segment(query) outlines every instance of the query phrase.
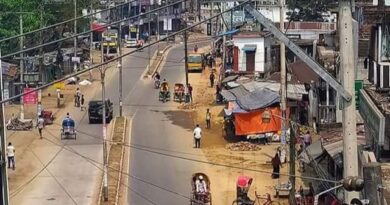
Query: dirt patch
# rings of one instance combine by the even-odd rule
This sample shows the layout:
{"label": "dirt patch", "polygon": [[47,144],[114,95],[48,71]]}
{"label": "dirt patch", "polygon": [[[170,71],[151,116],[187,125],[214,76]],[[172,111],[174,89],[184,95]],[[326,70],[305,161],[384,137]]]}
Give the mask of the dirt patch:
{"label": "dirt patch", "polygon": [[[235,146],[229,144],[240,142],[241,138],[227,139],[225,135],[224,126],[223,110],[226,105],[220,105],[215,102],[216,97],[215,95],[216,91],[215,87],[210,87],[209,76],[212,69],[207,68],[201,73],[190,73],[190,83],[194,89],[193,96],[195,101],[191,104],[185,105],[181,105],[177,108],[184,110],[188,110],[195,125],[199,123],[203,132],[202,151],[209,162],[217,164],[227,165],[235,168],[225,168],[217,169],[215,175],[225,174],[231,180],[236,180],[236,175],[248,175],[248,170],[252,170],[250,176],[254,178],[254,182],[250,194],[251,198],[254,198],[253,193],[255,188],[260,193],[266,193],[275,194],[274,186],[278,184],[287,182],[287,177],[283,176],[279,180],[271,178],[272,169],[271,160],[280,144],[274,143],[263,145],[256,144],[250,145],[245,142],[243,147],[251,147],[247,149],[240,149],[233,151],[227,148]],[[210,108],[211,116],[211,128],[206,130],[206,110]],[[236,191],[234,186],[229,186],[225,196],[234,196]],[[281,173],[288,173],[289,167],[286,163],[281,167]],[[216,76],[219,76],[219,67],[220,59],[216,59]],[[287,200],[279,199],[280,204],[288,204]],[[299,183],[297,179],[297,185],[299,188]]]}
{"label": "dirt patch", "polygon": [[194,124],[192,120],[191,119],[191,112],[184,111],[178,110],[180,111],[163,111],[163,112],[171,122],[174,125],[176,125],[188,130],[192,130],[194,128]]}

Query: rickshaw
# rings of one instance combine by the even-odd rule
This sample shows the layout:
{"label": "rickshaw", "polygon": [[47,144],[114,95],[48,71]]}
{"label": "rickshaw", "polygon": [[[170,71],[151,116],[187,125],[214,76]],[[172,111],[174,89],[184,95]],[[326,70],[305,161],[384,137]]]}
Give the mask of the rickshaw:
{"label": "rickshaw", "polygon": [[271,196],[268,192],[265,196],[266,197],[259,196],[255,190],[255,195],[256,199],[255,200],[251,200],[248,195],[249,190],[251,185],[253,181],[253,178],[248,176],[239,176],[236,184],[237,196],[236,200],[233,201],[232,205],[253,205],[257,204],[266,205],[278,205],[281,203],[274,201],[272,201]]}
{"label": "rickshaw", "polygon": [[160,88],[159,96],[159,100],[164,102],[165,104],[165,102],[170,100],[170,94],[169,87],[167,82],[162,82]]}
{"label": "rickshaw", "polygon": [[61,139],[67,139],[72,138],[76,140],[76,137],[75,124],[74,120],[70,118],[65,118],[62,123],[61,135]]}
{"label": "rickshaw", "polygon": [[174,87],[174,101],[178,102],[182,103],[181,102],[185,101],[184,88],[184,84],[180,83],[176,83]]}
{"label": "rickshaw", "polygon": [[44,124],[46,125],[53,124],[54,118],[53,113],[52,111],[44,110],[41,113],[42,117],[44,120]]}
{"label": "rickshaw", "polygon": [[[203,173],[194,173],[191,179],[192,190],[190,204],[193,205],[212,205],[212,199],[210,189],[210,181],[208,177],[208,176]],[[198,178],[202,178],[206,185],[205,190],[207,190],[203,193],[201,193],[197,192],[197,188],[196,181],[200,179]]]}

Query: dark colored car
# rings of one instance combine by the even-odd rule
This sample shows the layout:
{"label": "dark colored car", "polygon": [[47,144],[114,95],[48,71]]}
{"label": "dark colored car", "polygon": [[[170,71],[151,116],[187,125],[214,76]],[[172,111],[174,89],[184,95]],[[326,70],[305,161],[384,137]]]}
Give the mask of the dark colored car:
{"label": "dark colored car", "polygon": [[[91,123],[102,122],[103,116],[103,104],[101,100],[91,100],[93,101],[89,101],[88,110],[89,123]],[[113,103],[108,99],[105,101],[106,105],[106,122],[109,123],[113,118]]]}

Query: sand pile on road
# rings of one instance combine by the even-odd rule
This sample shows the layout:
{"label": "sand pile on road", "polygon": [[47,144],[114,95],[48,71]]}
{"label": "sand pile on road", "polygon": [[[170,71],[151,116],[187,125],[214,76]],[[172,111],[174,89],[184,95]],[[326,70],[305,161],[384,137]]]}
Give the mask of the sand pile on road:
{"label": "sand pile on road", "polygon": [[237,143],[230,143],[225,146],[225,148],[230,150],[233,151],[258,151],[262,149],[260,144],[255,144],[248,142],[239,142]]}
{"label": "sand pile on road", "polygon": [[195,110],[198,106],[198,104],[196,103],[183,103],[185,104],[181,104],[177,107],[180,109],[189,110]]}

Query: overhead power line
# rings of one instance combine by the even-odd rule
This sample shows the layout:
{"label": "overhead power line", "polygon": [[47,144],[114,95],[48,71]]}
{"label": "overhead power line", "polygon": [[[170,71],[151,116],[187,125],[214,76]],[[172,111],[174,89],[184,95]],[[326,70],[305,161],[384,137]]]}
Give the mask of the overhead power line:
{"label": "overhead power line", "polygon": [[[12,57],[18,54],[30,51],[43,47],[56,43],[58,43],[69,39],[73,39],[76,37],[91,33],[92,32],[94,32],[92,30],[89,30],[79,33],[66,37],[56,40],[42,44],[29,48],[25,49],[15,52],[1,56],[1,59]],[[139,17],[144,16],[148,14],[156,12],[166,8],[189,0],[183,0],[163,6],[153,10],[127,18],[113,22],[107,24],[102,27],[107,27],[119,24],[119,23],[128,21],[129,20],[134,19]]]}
{"label": "overhead power line", "polygon": [[[50,25],[42,28],[27,32],[26,32],[22,34],[15,35],[11,37],[5,38],[0,40],[0,43],[7,41],[24,36],[37,32],[51,28],[67,23],[77,20],[89,17],[103,12],[108,10],[123,6],[127,4],[129,4],[133,2],[137,2],[139,0],[132,0],[132,1],[125,3],[119,4],[114,7],[110,8],[103,9],[97,12],[89,13],[91,14],[84,15],[74,18]],[[8,13],[22,13],[20,12],[5,12]],[[31,13],[33,12],[29,12],[27,13]],[[25,13],[27,12],[22,12]]]}
{"label": "overhead power line", "polygon": [[[248,0],[243,3],[226,10],[207,19],[201,21],[178,31],[174,32],[167,36],[162,38],[159,40],[143,46],[142,47],[132,51],[125,53],[120,56],[111,59],[99,64],[95,65],[92,66],[88,68],[69,75],[65,77],[51,82],[33,89],[32,89],[28,92],[22,93],[14,96],[5,100],[0,101],[0,103],[4,103],[19,98],[23,96],[37,91],[48,87],[55,84],[66,80],[72,77],[78,76],[91,70],[118,60],[123,57],[126,56],[130,55],[150,46],[154,45],[171,37],[181,33],[185,31],[189,30],[210,20],[216,18],[226,12],[229,12],[250,2],[252,0]],[[73,36],[74,37],[69,37],[69,39],[75,37]],[[154,9],[152,12],[155,11]]]}
{"label": "overhead power line", "polygon": [[[259,173],[270,174],[274,174],[273,172],[269,171],[260,170],[256,169],[246,168],[239,167],[226,164],[210,162],[208,161],[191,158],[188,157],[171,154],[165,153],[163,152],[180,153],[184,155],[188,155],[201,156],[194,154],[190,153],[180,152],[170,150],[166,150],[148,146],[135,144],[131,143],[132,144],[126,144],[124,143],[120,145],[122,145],[126,147],[128,147],[132,149],[143,151],[163,156],[189,161],[216,166],[242,170],[255,172]],[[294,177],[308,180],[326,182],[335,183],[339,183],[339,181],[324,179],[326,178],[320,178],[304,176],[286,174],[280,173],[281,176],[290,176]],[[100,138],[79,130],[77,130],[78,133],[83,134],[92,138],[104,141],[104,140]],[[114,143],[114,141],[110,140],[106,140],[107,142]],[[299,125],[299,123],[292,121],[295,124]],[[122,174],[126,174],[128,173],[124,173]]]}

